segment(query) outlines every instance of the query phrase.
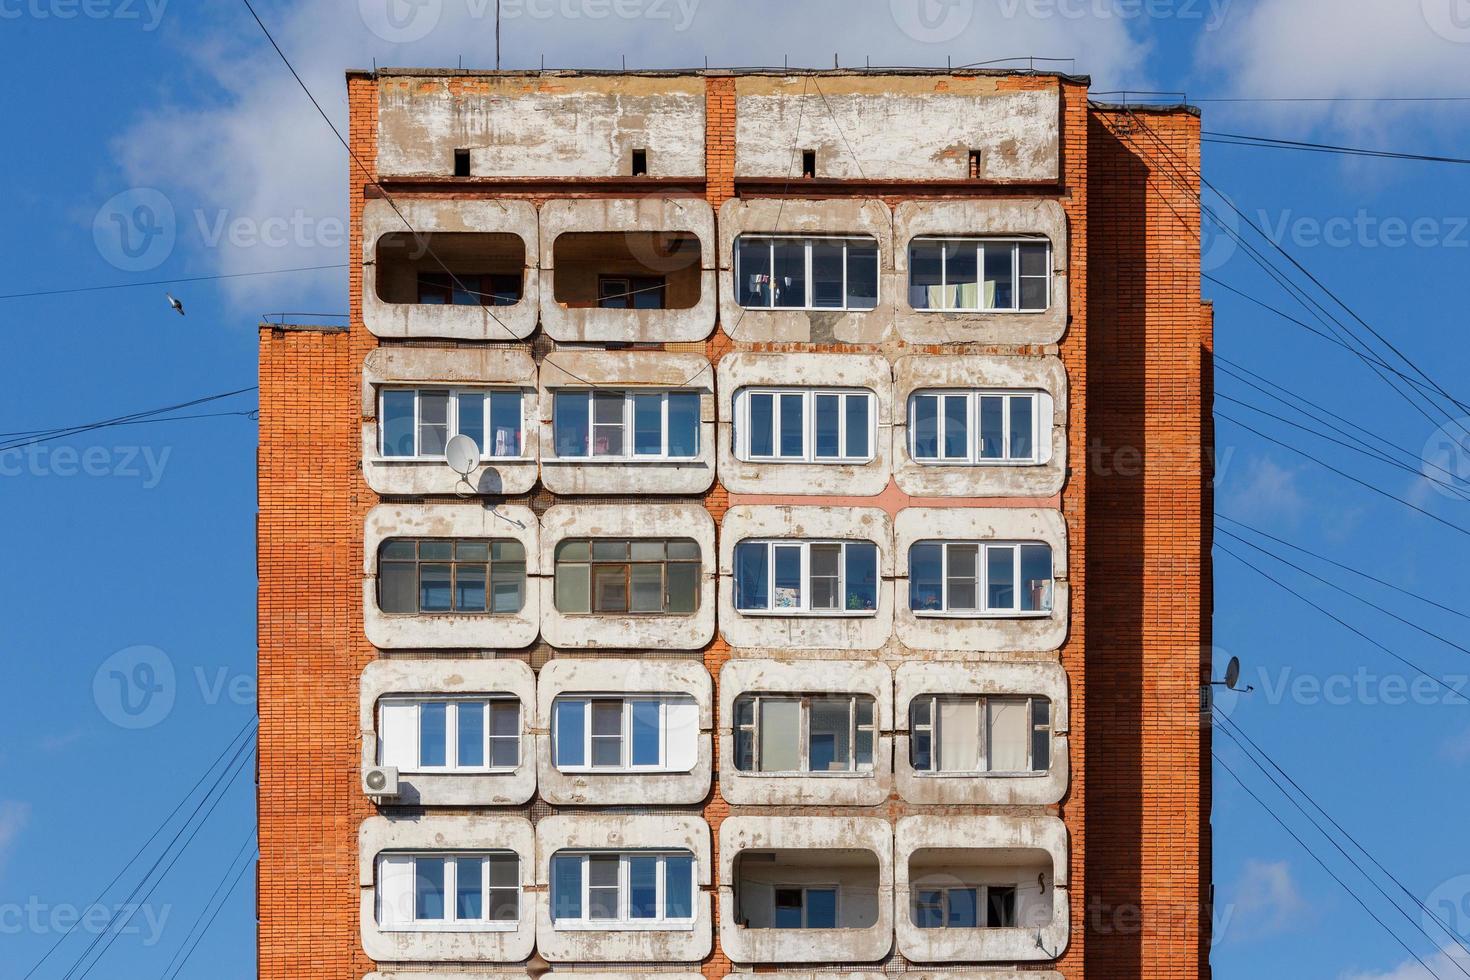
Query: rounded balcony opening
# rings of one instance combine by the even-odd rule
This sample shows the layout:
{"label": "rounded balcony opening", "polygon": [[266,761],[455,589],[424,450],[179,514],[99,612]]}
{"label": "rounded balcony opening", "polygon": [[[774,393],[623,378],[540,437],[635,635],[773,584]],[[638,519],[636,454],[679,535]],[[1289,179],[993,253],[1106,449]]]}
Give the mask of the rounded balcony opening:
{"label": "rounded balcony opening", "polygon": [[677,310],[693,308],[700,302],[702,269],[700,241],[694,233],[673,231],[631,232],[574,232],[558,235],[553,246],[555,268],[553,290],[555,301],[571,309]]}

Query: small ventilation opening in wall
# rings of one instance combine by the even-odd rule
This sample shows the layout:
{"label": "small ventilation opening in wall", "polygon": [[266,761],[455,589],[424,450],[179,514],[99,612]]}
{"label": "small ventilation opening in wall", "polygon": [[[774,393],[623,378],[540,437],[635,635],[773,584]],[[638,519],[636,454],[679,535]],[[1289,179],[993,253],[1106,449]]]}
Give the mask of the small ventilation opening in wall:
{"label": "small ventilation opening in wall", "polygon": [[470,177],[470,153],[468,149],[454,149],[454,176],[459,177]]}
{"label": "small ventilation opening in wall", "polygon": [[805,178],[814,178],[816,175],[816,150],[804,150],[802,153],[802,176]]}
{"label": "small ventilation opening in wall", "polygon": [[632,152],[632,161],[631,168],[633,176],[646,176],[648,173],[647,149],[634,149]]}
{"label": "small ventilation opening in wall", "polygon": [[971,180],[981,178],[981,163],[982,155],[980,150],[970,150],[968,158],[968,175]]}

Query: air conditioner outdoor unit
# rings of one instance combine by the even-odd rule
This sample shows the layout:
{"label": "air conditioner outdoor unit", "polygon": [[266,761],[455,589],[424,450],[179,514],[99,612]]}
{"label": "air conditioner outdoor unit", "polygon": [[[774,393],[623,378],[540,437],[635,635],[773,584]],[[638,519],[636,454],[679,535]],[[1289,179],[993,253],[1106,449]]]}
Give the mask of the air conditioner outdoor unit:
{"label": "air conditioner outdoor unit", "polygon": [[363,769],[362,774],[362,785],[364,793],[369,796],[379,798],[389,798],[396,797],[399,793],[399,777],[397,767],[383,766],[376,766]]}

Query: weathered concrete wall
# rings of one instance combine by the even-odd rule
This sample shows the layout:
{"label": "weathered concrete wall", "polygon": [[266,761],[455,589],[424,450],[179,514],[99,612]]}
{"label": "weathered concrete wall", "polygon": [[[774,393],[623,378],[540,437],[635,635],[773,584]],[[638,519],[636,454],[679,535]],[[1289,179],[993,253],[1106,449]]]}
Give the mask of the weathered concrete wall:
{"label": "weathered concrete wall", "polygon": [[[723,953],[736,963],[872,962],[884,958],[893,946],[893,829],[887,820],[873,817],[808,815],[797,817],[730,816],[719,827],[719,861],[720,943]],[[742,852],[753,850],[787,850],[868,850],[877,857],[876,922],[866,929],[749,929],[738,923],[735,887],[735,861]]]}
{"label": "weathered concrete wall", "polygon": [[[900,512],[894,524],[895,590],[899,598],[894,631],[904,643],[917,649],[952,651],[1054,651],[1063,643],[1068,631],[1067,542],[1065,521],[1059,511],[1015,508],[909,508]],[[998,541],[1045,542],[1052,546],[1053,574],[1053,608],[1049,614],[1019,613],[992,615],[916,613],[909,605],[909,550],[916,542],[933,541]]]}
{"label": "weathered concrete wall", "polygon": [[[742,659],[727,662],[720,673],[719,739],[721,759],[726,760],[720,771],[721,795],[726,802],[737,805],[876,805],[887,799],[892,789],[893,678],[888,665],[869,661],[823,661],[817,673],[810,662]],[[820,694],[865,695],[874,699],[876,728],[872,769],[868,771],[834,772],[782,775],[738,771],[734,762],[734,702],[741,696],[755,694]]]}
{"label": "weathered concrete wall", "polygon": [[[903,289],[894,272],[893,216],[887,204],[880,200],[829,199],[825,200],[781,198],[733,198],[720,207],[718,225],[720,248],[720,321],[734,338],[745,342],[880,343],[891,334],[895,299]],[[735,242],[743,234],[817,235],[870,238],[878,244],[878,305],[871,311],[749,309],[737,303],[735,287]]]}
{"label": "weathered concrete wall", "polygon": [[[1066,216],[1059,201],[1048,199],[1000,200],[974,199],[942,201],[903,201],[895,208],[895,275],[906,291],[896,299],[894,325],[901,338],[912,343],[927,344],[966,342],[994,344],[1051,344],[1059,341],[1067,329],[1069,308],[1068,283],[1069,254]],[[909,246],[914,238],[923,236],[1002,237],[1021,235],[1042,235],[1051,243],[1052,273],[1049,308],[1043,312],[943,312],[912,309],[906,290],[910,274]]]}
{"label": "weathered concrete wall", "polygon": [[[1055,804],[1065,797],[1070,781],[1068,677],[1060,663],[941,662],[900,663],[895,672],[895,703],[894,772],[899,795],[911,803],[980,805]],[[1034,776],[977,776],[973,774],[915,772],[911,765],[910,708],[914,698],[929,695],[993,695],[1045,696],[1051,701],[1050,770]]]}
{"label": "weathered concrete wall", "polygon": [[[365,521],[363,597],[364,627],[368,642],[381,649],[427,648],[462,649],[518,649],[535,641],[541,620],[540,593],[536,586],[540,572],[539,526],[535,513],[523,505],[474,503],[454,504],[380,504],[369,513]],[[518,540],[525,550],[526,572],[525,602],[520,612],[513,614],[389,614],[381,611],[377,602],[378,552],[384,540],[399,537],[425,537]]]}
{"label": "weathered concrete wall", "polygon": [[736,80],[736,178],[800,178],[800,157],[793,161],[794,150],[815,149],[818,178],[882,180],[964,180],[970,176],[969,152],[981,151],[980,179],[997,182],[1055,182],[1059,177],[1060,98],[1058,90],[1002,91],[993,77],[870,77],[858,76],[747,76]]}
{"label": "weathered concrete wall", "polygon": [[520,760],[515,770],[482,774],[400,773],[398,797],[385,801],[386,806],[409,805],[438,806],[500,806],[525,804],[536,792],[538,735],[533,732],[536,709],[535,692],[536,679],[528,665],[516,660],[466,659],[391,659],[374,661],[364,669],[360,684],[359,726],[362,740],[363,770],[381,764],[381,749],[377,707],[380,699],[391,696],[415,697],[441,695],[512,695],[520,703]]}
{"label": "weathered concrete wall", "polygon": [[[590,351],[566,349],[552,352],[541,363],[539,401],[535,430],[539,433],[542,482],[548,491],[561,494],[698,494],[708,489],[715,480],[715,374],[707,358],[699,354],[685,354],[657,351]],[[593,386],[618,389],[693,390],[700,394],[700,421],[697,456],[691,460],[620,459],[614,462],[588,457],[557,458],[553,423],[554,393],[559,388],[586,389]],[[631,444],[632,433],[624,435]]]}
{"label": "weathered concrete wall", "polygon": [[696,77],[595,77],[537,73],[523,76],[436,77],[421,75],[383,78],[379,84],[377,165],[380,176],[452,176],[454,149],[468,148],[472,177],[564,177],[591,178],[630,175],[633,149],[646,149],[650,177],[703,177],[704,169],[705,94],[703,80]]}
{"label": "weathered concrete wall", "polygon": [[[699,503],[651,503],[635,508],[614,504],[557,504],[542,514],[541,563],[544,575],[540,583],[543,639],[554,646],[574,648],[605,647],[657,649],[700,649],[714,636],[716,619],[715,525],[707,510]],[[554,565],[556,545],[569,538],[651,538],[691,538],[700,546],[701,564],[698,606],[693,614],[564,614],[556,609],[554,594]]]}
{"label": "weathered concrete wall", "polygon": [[[559,814],[542,818],[536,826],[537,950],[550,962],[626,962],[630,961],[697,962],[709,954],[713,943],[713,913],[711,839],[709,826],[699,815],[610,813],[606,814]],[[661,926],[654,928],[618,923],[605,927],[552,922],[550,898],[550,865],[552,857],[560,851],[613,850],[641,850],[690,851],[696,867],[695,915],[691,925],[675,928]]]}
{"label": "weathered concrete wall", "polygon": [[386,458],[379,453],[378,395],[382,387],[477,386],[520,389],[522,396],[523,456],[519,459],[486,459],[468,478],[471,489],[478,494],[515,494],[529,492],[537,477],[536,366],[528,351],[496,347],[435,348],[395,346],[375,348],[364,361],[362,392],[362,467],[366,481],[377,493],[399,495],[453,494],[466,488],[460,477],[443,459],[417,460]]}
{"label": "weathered concrete wall", "polygon": [[[568,658],[551,659],[539,672],[536,705],[538,740],[537,761],[541,796],[550,803],[576,805],[684,805],[698,803],[707,797],[712,777],[713,681],[702,663],[684,660],[626,659],[622,660]],[[653,772],[591,771],[563,772],[554,765],[553,704],[560,695],[637,695],[691,695],[698,707],[698,724],[695,730],[666,733],[666,739],[697,743],[694,766],[686,771],[670,770]]]}
{"label": "weathered concrete wall", "polygon": [[[641,198],[554,199],[545,203],[540,212],[541,323],[549,337],[561,342],[688,342],[704,340],[714,329],[717,308],[714,211],[703,199],[649,196]],[[603,309],[595,307],[570,307],[556,299],[556,239],[563,234],[581,232],[680,232],[693,234],[699,241],[700,296],[696,305],[685,309]],[[693,257],[682,253],[668,259],[651,250],[639,258],[653,271],[666,273],[687,268]]]}
{"label": "weathered concrete wall", "polygon": [[[1010,962],[1056,959],[1065,950],[1070,939],[1071,917],[1068,882],[1068,839],[1065,823],[1053,816],[1026,817],[1003,815],[928,815],[902,817],[895,826],[894,851],[898,949],[908,959],[920,962],[971,961]],[[984,862],[993,860],[996,867],[1029,867],[1027,851],[1044,853],[1051,867],[1041,875],[1046,895],[1018,896],[1017,921],[1022,924],[1013,928],[921,929],[913,924],[911,890],[914,880],[911,864],[916,851],[951,850],[956,860],[946,864],[945,883],[964,884],[987,881]],[[1046,910],[1045,896],[1050,898],[1050,918],[1033,923],[1023,918],[1028,908]]]}
{"label": "weathered concrete wall", "polygon": [[[403,199],[394,201],[402,217],[387,200],[369,200],[363,206],[363,323],[374,335],[387,338],[435,337],[459,340],[507,341],[527,338],[535,329],[539,313],[540,291],[538,213],[532,201],[501,199],[492,201]],[[385,302],[376,288],[379,243],[384,235],[413,231],[425,236],[437,233],[509,233],[518,236],[524,247],[521,300],[513,305],[494,307]],[[441,256],[431,264],[439,272],[441,262],[457,275],[460,271]],[[427,255],[435,256],[432,238],[426,240]]]}
{"label": "weathered concrete wall", "polygon": [[[536,922],[532,890],[535,885],[535,833],[529,820],[519,816],[449,815],[407,815],[400,817],[370,817],[362,822],[358,834],[361,935],[364,952],[376,962],[460,961],[517,962],[529,957],[536,944]],[[377,911],[377,857],[385,852],[446,851],[476,852],[510,850],[518,854],[521,891],[518,918],[513,927],[431,932],[387,930],[379,927]]]}
{"label": "weathered concrete wall", "polygon": [[[800,507],[784,506],[762,507],[732,506],[725,514],[720,537],[719,566],[719,621],[721,634],[732,647],[769,649],[773,651],[796,649],[873,650],[881,648],[892,632],[894,612],[892,525],[886,513],[879,509],[822,506]],[[863,540],[877,544],[879,576],[877,609],[869,612],[810,614],[743,612],[735,608],[733,565],[735,545],[747,539],[778,539],[838,541]]]}
{"label": "weathered concrete wall", "polygon": [[[1000,497],[1017,496],[1044,497],[1060,492],[1066,480],[1067,381],[1065,368],[1057,356],[967,355],[903,355],[895,363],[893,439],[894,479],[905,493],[924,496]],[[917,461],[913,458],[909,441],[910,401],[915,392],[927,389],[973,390],[994,388],[1045,392],[1050,398],[1040,400],[1037,448],[1041,450],[1038,464],[967,464]]]}
{"label": "weathered concrete wall", "polygon": [[[892,374],[888,361],[880,355],[858,354],[736,352],[725,355],[718,363],[719,481],[730,491],[745,493],[782,494],[875,495],[881,493],[889,481],[893,417]],[[757,462],[738,459],[735,450],[735,395],[744,387],[773,387],[864,389],[874,394],[876,423],[871,445],[873,458],[865,463]]]}

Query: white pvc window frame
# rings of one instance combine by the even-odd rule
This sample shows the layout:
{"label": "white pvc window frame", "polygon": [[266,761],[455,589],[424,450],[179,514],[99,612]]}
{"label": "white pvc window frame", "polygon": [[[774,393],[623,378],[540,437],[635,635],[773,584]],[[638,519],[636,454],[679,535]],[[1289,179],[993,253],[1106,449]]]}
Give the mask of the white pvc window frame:
{"label": "white pvc window frame", "polygon": [[[444,461],[444,453],[424,454],[422,450],[422,403],[424,394],[444,394],[447,398],[445,443],[460,433],[460,397],[467,395],[482,395],[481,444],[481,461],[527,459],[527,430],[525,418],[525,389],[509,386],[466,387],[386,385],[379,387],[377,412],[378,428],[377,448],[379,460],[395,462]],[[389,393],[412,393],[414,402],[413,425],[414,454],[410,455],[394,455],[386,452],[387,430],[386,398]],[[495,434],[491,427],[492,413],[492,395],[516,394],[518,402],[516,438],[520,450],[515,454],[494,452]]]}
{"label": "white pvc window frame", "polygon": [[[881,550],[876,543],[865,539],[842,540],[824,539],[753,538],[737,541],[733,554],[732,587],[734,591],[732,602],[738,614],[753,616],[858,617],[876,616],[882,583],[881,565]],[[868,609],[848,609],[845,604],[848,593],[848,548],[852,545],[865,545],[872,548],[874,565],[873,607]],[[811,602],[814,594],[811,561],[812,546],[835,546],[839,548],[837,564],[836,588],[839,604],[837,608],[813,608]],[[739,559],[743,548],[764,547],[766,551],[766,588],[767,604],[764,608],[740,606],[739,602],[742,596],[739,584],[741,568]],[[782,549],[799,549],[799,603],[794,606],[777,606],[777,551]]]}
{"label": "white pvc window frame", "polygon": [[[394,931],[423,932],[505,932],[518,930],[524,897],[520,879],[521,855],[511,850],[477,850],[473,851],[396,851],[377,855],[377,880],[380,890],[387,879],[384,870],[387,863],[406,863],[410,870],[407,885],[409,890],[406,898],[412,909],[406,918],[395,918],[391,924],[385,923],[382,905],[389,896],[379,895],[378,919],[381,925]],[[419,862],[440,864],[442,868],[442,896],[444,916],[438,918],[420,918],[419,897]],[[460,861],[479,860],[481,917],[458,919],[458,905]],[[493,885],[491,871],[492,861],[511,862],[514,868],[514,885]],[[496,892],[514,892],[516,914],[506,917],[494,917]]]}
{"label": "white pvc window frame", "polygon": [[[909,706],[910,730],[910,764],[915,774],[923,778],[967,777],[995,777],[1000,778],[1041,777],[1048,774],[1054,761],[1051,743],[1053,706],[1050,698],[1039,695],[1013,694],[987,694],[973,695],[933,693],[914,697]],[[986,768],[966,769],[935,768],[936,762],[942,762],[942,723],[940,705],[944,703],[976,703],[975,756]],[[993,704],[1024,704],[1027,731],[1026,750],[1030,768],[1022,770],[999,770],[990,768],[994,757],[991,748],[994,721]],[[929,766],[921,769],[916,762],[918,739],[927,736],[929,743]],[[1036,741],[1038,735],[1044,735],[1047,742],[1047,767],[1036,768]],[[928,705],[929,721],[921,724],[916,718],[916,707],[924,703]],[[1039,703],[1046,706],[1046,723],[1038,723],[1036,708]]]}
{"label": "white pvc window frame", "polygon": [[[698,859],[688,850],[607,850],[569,849],[555,852],[550,859],[551,874],[548,888],[553,928],[561,930],[660,930],[692,928],[697,917],[700,894],[698,884]],[[617,891],[617,915],[610,918],[591,918],[591,892],[594,887],[591,882],[590,861],[594,858],[615,858],[619,861]],[[659,915],[652,917],[636,917],[631,916],[631,861],[650,858],[657,860],[655,905]],[[579,917],[557,916],[556,894],[550,894],[557,886],[555,870],[558,860],[580,859],[580,888]],[[670,917],[665,914],[668,908],[668,861],[672,858],[688,860],[690,876],[690,915],[686,917]]]}
{"label": "white pvc window frame", "polygon": [[[879,308],[882,302],[881,246],[876,238],[863,235],[801,235],[762,233],[739,234],[731,245],[734,255],[734,294],[741,309],[774,311],[847,312],[869,312]],[[817,306],[812,303],[815,284],[813,276],[813,244],[842,242],[843,256],[842,306]],[[804,304],[777,304],[774,286],[775,260],[774,251],[778,242],[784,243],[799,242],[803,247]],[[772,278],[767,291],[771,302],[763,305],[748,305],[740,301],[745,292],[741,287],[745,272],[742,268],[743,243],[762,242],[767,244],[766,273]],[[875,303],[871,306],[851,306],[850,284],[851,244],[872,244],[875,276]]]}
{"label": "white pvc window frame", "polygon": [[[948,278],[948,247],[970,245],[974,247],[977,273],[976,287],[979,304],[975,307],[941,306],[913,307],[910,299],[910,308],[919,313],[1044,313],[1050,308],[1053,300],[1052,247],[1049,239],[1038,237],[1012,236],[917,236],[909,241],[909,287],[913,289],[913,249],[915,245],[940,245],[941,282],[936,285],[945,290],[962,283],[951,283]],[[1010,307],[988,307],[984,305],[985,253],[986,246],[1003,246],[1010,250],[1014,305]],[[1020,246],[1043,244],[1047,247],[1044,258],[1045,276],[1021,275]],[[1039,307],[1021,307],[1022,278],[1029,279],[1043,279],[1045,283],[1045,304]]]}
{"label": "white pvc window frame", "polygon": [[[1050,542],[1013,540],[963,540],[953,541],[919,540],[910,545],[909,576],[909,600],[912,614],[922,617],[974,619],[979,618],[1048,618],[1053,614],[1055,603],[1055,552]],[[937,609],[914,608],[912,601],[915,582],[913,548],[936,545],[941,548],[941,606]],[[1031,610],[1022,609],[1022,548],[1028,546],[1046,548],[1050,559],[1050,569],[1041,609]],[[974,576],[954,576],[968,582],[974,581],[976,604],[974,608],[963,607],[953,608],[950,597],[951,583],[950,565],[951,549],[957,547],[977,547],[976,568]],[[989,604],[989,551],[1009,547],[1012,551],[1012,605],[1008,607],[994,607]]]}
{"label": "white pvc window frame", "polygon": [[[403,709],[413,710],[413,720],[409,730],[412,736],[412,754],[416,762],[410,767],[398,766],[402,773],[457,775],[507,773],[519,769],[522,762],[524,717],[520,699],[510,694],[489,694],[476,696],[390,696],[379,699],[377,708],[378,764],[385,765],[388,758],[397,756],[396,752],[389,753],[384,711]],[[483,717],[481,753],[484,764],[477,766],[459,764],[459,712],[462,705],[475,705],[483,708]],[[427,765],[422,762],[423,748],[421,741],[423,707],[431,704],[445,706],[445,765]],[[516,714],[516,732],[514,736],[496,735],[494,731],[494,714],[497,707],[503,707],[514,707]],[[492,765],[494,743],[514,739],[516,763],[507,765]]]}
{"label": "white pvc window frame", "polygon": [[[879,737],[879,729],[876,699],[866,694],[807,694],[776,692],[754,692],[738,695],[734,703],[735,757],[731,762],[737,772],[752,776],[869,776],[875,771]],[[798,744],[797,755],[802,768],[793,770],[762,770],[761,750],[764,720],[762,707],[772,702],[795,702],[799,704],[796,737]],[[811,763],[812,706],[815,701],[837,702],[846,701],[848,729],[847,740],[847,769],[813,769]],[[740,768],[739,741],[749,739],[751,769]],[[860,760],[858,746],[860,736],[867,736],[868,756],[866,763]],[[868,722],[861,723],[858,708],[865,703],[868,709]],[[741,721],[742,708],[748,705],[750,709],[749,721]]]}
{"label": "white pvc window frame", "polygon": [[[699,457],[702,438],[699,402],[700,394],[696,389],[618,389],[563,387],[552,391],[552,445],[558,459],[605,463],[655,461],[692,461]],[[561,440],[557,431],[557,401],[560,396],[587,394],[586,450],[584,454],[566,454],[561,452]],[[670,451],[669,396],[675,394],[692,396],[696,402],[693,448],[689,454],[673,455]],[[656,453],[639,453],[636,448],[636,405],[639,398],[660,398],[660,451]],[[622,399],[622,412],[619,422],[599,422],[597,418],[598,395],[619,395]],[[617,454],[596,452],[598,429],[616,426],[621,432],[624,452]]]}
{"label": "white pvc window frame", "polygon": [[[653,773],[682,771],[672,767],[670,757],[670,707],[676,705],[698,708],[694,696],[675,694],[646,694],[586,693],[578,692],[560,695],[553,699],[552,716],[552,763],[558,771],[568,773]],[[594,703],[619,702],[621,710],[620,729],[617,737],[620,749],[620,760],[617,766],[594,765],[593,740],[613,737],[593,734]],[[633,707],[635,703],[658,705],[659,759],[655,764],[633,764]],[[563,765],[559,763],[561,708],[563,704],[580,704],[582,708],[582,765]]]}
{"label": "white pvc window frame", "polygon": [[[764,463],[799,463],[829,465],[845,465],[866,464],[876,458],[877,420],[877,395],[869,389],[851,388],[751,386],[735,392],[733,410],[736,421],[734,447],[736,457],[742,461]],[[817,409],[818,397],[835,396],[838,400],[838,454],[834,456],[819,456],[817,437]],[[751,448],[754,429],[751,419],[751,405],[753,396],[769,396],[772,402],[771,417],[771,454],[755,454]],[[800,454],[782,454],[782,417],[788,397],[801,397],[802,445]],[[853,456],[847,453],[849,429],[848,416],[848,399],[860,398],[865,401],[867,454]]]}
{"label": "white pvc window frame", "polygon": [[[986,388],[978,389],[929,388],[915,390],[908,398],[908,453],[914,462],[927,466],[1025,466],[1042,464],[1046,458],[1042,439],[1051,435],[1043,431],[1043,414],[1050,416],[1045,401],[1050,395],[1040,390]],[[982,408],[986,397],[1000,397],[1002,401],[1002,434],[1003,456],[983,456]],[[949,398],[965,399],[966,446],[963,456],[946,455],[948,422],[944,401]],[[1031,405],[1030,438],[1032,453],[1024,457],[1011,455],[1013,434],[1012,414],[1013,398],[1028,398]],[[934,399],[936,416],[936,456],[921,456],[918,451],[919,428],[918,417],[920,399]]]}

